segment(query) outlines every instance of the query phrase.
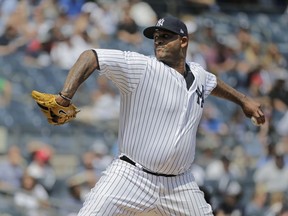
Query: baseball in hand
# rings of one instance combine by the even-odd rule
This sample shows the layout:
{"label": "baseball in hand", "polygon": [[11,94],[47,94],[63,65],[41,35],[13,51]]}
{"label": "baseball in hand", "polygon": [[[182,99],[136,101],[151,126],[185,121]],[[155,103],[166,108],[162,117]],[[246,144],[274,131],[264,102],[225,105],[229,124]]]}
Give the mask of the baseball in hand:
{"label": "baseball in hand", "polygon": [[255,126],[259,126],[262,125],[258,123],[256,118],[253,116],[251,117],[251,121]]}

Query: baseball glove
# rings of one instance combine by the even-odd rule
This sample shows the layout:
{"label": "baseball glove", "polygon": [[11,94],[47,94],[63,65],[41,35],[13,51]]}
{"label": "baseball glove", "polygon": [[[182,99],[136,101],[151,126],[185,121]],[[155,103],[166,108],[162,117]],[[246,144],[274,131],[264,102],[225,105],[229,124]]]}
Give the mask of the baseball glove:
{"label": "baseball glove", "polygon": [[76,114],[81,110],[78,110],[76,106],[71,103],[69,106],[65,107],[58,104],[55,99],[57,95],[43,93],[33,90],[31,94],[33,98],[36,102],[47,119],[50,124],[55,125],[61,125],[66,123],[70,121],[76,117]]}

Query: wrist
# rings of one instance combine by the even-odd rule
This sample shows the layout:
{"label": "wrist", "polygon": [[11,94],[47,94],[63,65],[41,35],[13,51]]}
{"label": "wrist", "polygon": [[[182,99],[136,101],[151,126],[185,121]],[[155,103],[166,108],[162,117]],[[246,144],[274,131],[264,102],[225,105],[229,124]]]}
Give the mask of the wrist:
{"label": "wrist", "polygon": [[247,102],[247,96],[243,94],[240,96],[240,103],[242,106],[245,102],[246,100]]}
{"label": "wrist", "polygon": [[66,96],[63,94],[61,93],[63,92],[59,92],[58,95],[65,100],[71,102],[72,99],[70,97]]}
{"label": "wrist", "polygon": [[247,103],[248,97],[245,95],[241,93],[237,95],[234,101],[235,103],[242,107],[246,104],[244,103]]}
{"label": "wrist", "polygon": [[60,105],[61,106],[62,106],[66,107],[70,105],[71,101],[65,99],[58,94],[55,99],[56,103]]}

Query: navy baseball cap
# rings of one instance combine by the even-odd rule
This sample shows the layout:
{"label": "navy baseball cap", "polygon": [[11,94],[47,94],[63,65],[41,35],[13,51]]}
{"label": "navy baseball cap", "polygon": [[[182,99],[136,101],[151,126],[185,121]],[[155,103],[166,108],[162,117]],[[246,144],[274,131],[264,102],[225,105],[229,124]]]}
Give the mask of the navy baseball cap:
{"label": "navy baseball cap", "polygon": [[186,25],[179,19],[175,17],[171,16],[166,16],[168,17],[161,18],[158,20],[155,26],[147,27],[143,32],[144,36],[150,39],[153,39],[154,35],[154,32],[157,30],[167,30],[181,36],[188,36],[188,33]]}

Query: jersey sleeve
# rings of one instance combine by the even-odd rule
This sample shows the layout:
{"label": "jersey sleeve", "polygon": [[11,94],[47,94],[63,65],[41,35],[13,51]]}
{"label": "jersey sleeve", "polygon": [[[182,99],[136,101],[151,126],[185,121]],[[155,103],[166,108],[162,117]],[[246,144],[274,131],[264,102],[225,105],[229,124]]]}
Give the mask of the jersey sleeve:
{"label": "jersey sleeve", "polygon": [[194,62],[190,62],[189,67],[190,65],[190,69],[194,71],[195,74],[197,74],[202,83],[203,83],[205,87],[204,96],[205,98],[208,97],[208,96],[216,86],[217,84],[217,79],[215,75],[207,71],[199,64]]}
{"label": "jersey sleeve", "polygon": [[141,78],[145,71],[147,66],[147,61],[149,59],[145,56],[135,52],[124,51],[108,49],[95,49],[98,59],[100,70],[100,74],[104,74],[108,78],[119,88],[120,92],[124,93],[128,93],[133,91],[137,86]]}
{"label": "jersey sleeve", "polygon": [[217,84],[217,79],[215,75],[209,72],[205,71],[206,75],[206,86],[204,96],[205,98],[208,97],[208,96],[216,86]]}

